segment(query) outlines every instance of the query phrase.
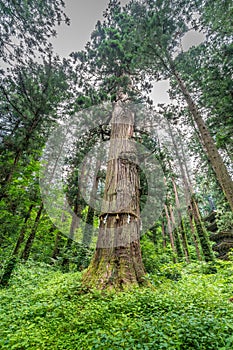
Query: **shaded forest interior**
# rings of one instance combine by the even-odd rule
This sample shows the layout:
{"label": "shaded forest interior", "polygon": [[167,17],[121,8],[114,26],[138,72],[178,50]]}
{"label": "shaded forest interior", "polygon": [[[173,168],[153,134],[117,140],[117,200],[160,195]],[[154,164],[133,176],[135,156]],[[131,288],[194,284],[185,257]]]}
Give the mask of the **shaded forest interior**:
{"label": "shaded forest interior", "polygon": [[[3,349],[163,349],[214,349],[231,349],[233,345],[232,329],[233,215],[233,171],[232,164],[233,144],[232,23],[233,9],[230,1],[204,1],[134,0],[123,6],[116,0],[110,0],[102,20],[98,21],[84,50],[70,53],[68,58],[58,57],[49,39],[54,36],[56,25],[69,25],[62,0],[13,2],[4,0],[0,4],[1,18],[0,54],[3,66],[0,72],[0,282],[3,307],[7,316],[1,319],[7,328],[14,317],[5,304],[14,302],[14,287],[29,304],[26,314],[32,310],[32,332],[24,337],[27,328],[26,315],[22,322],[14,321],[17,332],[5,330],[5,340],[0,340]],[[62,335],[68,329],[75,340],[71,317],[75,303],[80,306],[82,297],[89,304],[96,336],[83,324],[76,324],[80,338],[74,348],[64,337],[64,347],[54,335],[53,321],[47,323],[46,315],[51,316],[48,304],[49,294],[55,306],[56,292],[61,304],[69,310],[70,316],[63,311],[53,320],[65,323]],[[39,305],[38,323],[44,318],[50,338],[47,346],[44,333],[40,338],[34,316],[35,300],[29,294],[36,295],[36,288],[41,285],[41,296],[46,300],[45,312]],[[154,84],[161,81],[169,81],[169,102],[156,104],[151,97]],[[200,32],[205,36],[202,42],[184,51],[182,41],[188,34]],[[108,315],[115,331],[111,334],[101,322],[99,310],[94,318],[95,309],[94,300]],[[198,313],[211,330],[207,339],[203,330],[198,330]],[[128,315],[119,329],[120,303]],[[192,336],[191,318],[192,306],[195,317],[194,331],[197,341]],[[179,331],[178,315],[184,318],[185,330]],[[172,291],[184,300],[186,316],[182,316],[182,304]],[[158,309],[160,292],[162,314],[166,315],[164,325]],[[24,283],[29,292],[25,297],[20,283]],[[119,318],[112,321],[115,306]],[[153,326],[145,320],[147,316],[153,319]],[[19,307],[19,320],[23,314],[23,308]],[[200,290],[195,292],[195,278]],[[189,290],[191,299],[183,297]],[[87,320],[88,308],[82,315]],[[218,322],[218,317],[223,319],[222,326]],[[131,308],[130,297],[136,309]],[[124,330],[130,334],[126,340]],[[198,306],[192,304],[196,297]],[[135,319],[142,316],[142,323]],[[222,337],[223,328],[227,337]],[[145,305],[152,310],[146,312]],[[205,306],[203,297],[208,299]]]}

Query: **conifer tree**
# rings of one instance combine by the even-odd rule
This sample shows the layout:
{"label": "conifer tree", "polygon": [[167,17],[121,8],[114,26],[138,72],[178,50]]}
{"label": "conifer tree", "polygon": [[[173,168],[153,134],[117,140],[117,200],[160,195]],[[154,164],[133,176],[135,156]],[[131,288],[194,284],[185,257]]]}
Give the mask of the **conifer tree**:
{"label": "conifer tree", "polygon": [[137,42],[132,42],[129,34],[130,30],[134,30],[134,24],[129,16],[123,12],[118,1],[111,0],[104,16],[106,20],[98,22],[95,30],[92,34],[91,42],[86,46],[86,50],[72,55],[75,59],[79,59],[84,70],[95,77],[100,95],[102,92],[103,98],[112,100],[112,110],[110,120],[111,131],[109,155],[103,201],[100,218],[100,224],[97,245],[93,259],[84,276],[83,280],[86,285],[95,286],[99,288],[106,288],[123,289],[133,285],[137,286],[144,283],[145,270],[142,262],[140,244],[140,218],[139,195],[139,180],[137,150],[133,139],[135,120],[135,114],[131,107],[132,103],[140,99],[141,95],[136,92],[140,76],[135,65]]}

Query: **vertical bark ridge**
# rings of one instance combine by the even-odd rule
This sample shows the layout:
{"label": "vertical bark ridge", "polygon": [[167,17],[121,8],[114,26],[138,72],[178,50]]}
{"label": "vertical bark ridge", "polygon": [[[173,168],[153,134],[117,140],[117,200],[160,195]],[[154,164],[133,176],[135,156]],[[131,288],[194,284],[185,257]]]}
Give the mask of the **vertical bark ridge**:
{"label": "vertical bark ridge", "polygon": [[134,129],[134,113],[128,109],[127,104],[120,99],[115,104],[113,108],[111,130],[110,145],[108,159],[105,189],[100,218],[100,223],[98,239],[95,254],[89,267],[83,277],[84,284],[102,289],[108,288],[119,289],[124,289],[133,286],[137,286],[146,283],[144,278],[145,272],[142,261],[140,242],[140,220],[139,197],[139,179],[137,154],[135,142],[132,138]]}

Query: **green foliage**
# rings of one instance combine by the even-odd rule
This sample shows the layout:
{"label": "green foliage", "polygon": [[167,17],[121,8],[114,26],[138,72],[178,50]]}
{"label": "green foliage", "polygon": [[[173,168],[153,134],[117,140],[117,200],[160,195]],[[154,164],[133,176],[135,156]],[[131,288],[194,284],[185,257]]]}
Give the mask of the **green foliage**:
{"label": "green foliage", "polygon": [[190,89],[193,93],[197,92],[196,97],[205,109],[208,116],[207,122],[210,128],[212,135],[215,135],[216,143],[217,147],[226,150],[230,157],[232,150],[232,142],[231,137],[233,129],[232,118],[232,72],[233,68],[232,63],[232,44],[227,42],[229,39],[225,42],[220,39],[222,38],[218,38],[214,41],[210,41],[202,44],[195,48],[191,48],[188,52],[180,54],[177,58],[176,61],[177,66]]}
{"label": "green foliage", "polygon": [[160,275],[166,278],[171,280],[178,281],[182,276],[182,268],[183,266],[184,265],[176,263],[178,264],[170,264],[161,266],[160,273]]}
{"label": "green foliage", "polygon": [[218,229],[219,231],[232,230],[233,226],[233,213],[230,211],[226,211],[228,212],[221,213],[221,211],[219,211],[218,214],[218,222],[217,220]]}
{"label": "green foliage", "polygon": [[217,0],[213,2],[209,0],[207,1],[203,0],[199,0],[195,3],[198,4],[198,10],[201,11],[200,23],[209,30],[207,32],[209,36],[219,35],[223,38],[227,36],[231,36],[233,28],[232,18],[233,12],[232,2],[229,0],[220,1],[222,0]]}
{"label": "green foliage", "polygon": [[[233,343],[232,335],[233,305],[228,299],[232,297],[233,267],[231,262],[217,262],[215,274],[204,273],[203,269],[209,268],[207,264],[192,264],[182,267],[181,277],[177,282],[166,278],[155,290],[147,289],[137,289],[131,292],[113,293],[103,293],[93,290],[88,291],[82,288],[80,273],[63,274],[44,264],[36,265],[28,264],[19,267],[12,280],[9,288],[0,291],[1,309],[0,317],[1,321],[1,335],[0,345],[1,349],[52,349],[66,349],[74,350],[99,349],[103,350],[116,349],[149,349],[153,350],[162,349],[188,349],[231,350]],[[182,265],[171,266],[170,269],[180,270]]]}
{"label": "green foliage", "polygon": [[135,26],[135,19],[131,14],[130,6],[122,9],[120,2],[114,0],[110,0],[107,8],[104,13],[104,20],[97,22],[95,29],[92,33],[90,41],[86,45],[84,51],[78,52],[73,52],[71,55],[75,62],[79,61],[78,65],[86,74],[81,81],[81,85],[85,87],[89,92],[91,88],[88,84],[87,74],[91,79],[95,78],[95,91],[98,92],[100,100],[116,101],[117,94],[121,88],[130,95],[131,99],[138,100],[145,91],[149,93],[151,86],[142,70],[138,66],[138,60],[141,44]]}
{"label": "green foliage", "polygon": [[161,266],[164,264],[171,262],[172,258],[172,252],[170,248],[163,249],[163,248],[159,246],[155,246],[155,244],[149,239],[147,235],[144,235],[141,240],[141,245],[143,262],[147,273],[151,273],[153,274],[160,270]]}
{"label": "green foliage", "polygon": [[[75,242],[71,245],[71,247],[66,248],[66,247],[61,251],[59,256],[55,259],[53,260],[54,266],[62,270],[62,271],[71,272],[81,271],[88,267],[89,264],[91,260],[93,254],[93,250],[89,249],[83,245]],[[64,265],[64,261],[66,261],[66,266],[62,266]]]}
{"label": "green foliage", "polygon": [[222,203],[221,208],[220,205],[217,209],[216,214],[216,219],[218,230],[218,232],[225,231],[229,231],[233,229],[233,212],[228,209],[227,203]]}
{"label": "green foliage", "polygon": [[[47,138],[58,119],[69,116],[75,111],[89,107],[95,103],[105,100],[116,101],[118,88],[131,89],[132,98],[150,91],[151,85],[145,78],[158,79],[171,77],[171,70],[176,66],[195,100],[201,105],[209,127],[218,147],[224,151],[228,161],[232,152],[232,45],[229,41],[232,30],[230,1],[215,1],[213,10],[211,1],[197,0],[194,5],[185,0],[175,2],[157,0],[133,1],[123,10],[117,0],[111,0],[105,13],[103,22],[98,22],[85,51],[71,55],[81,63],[73,69],[69,61],[53,57],[47,38],[54,35],[53,25],[68,20],[61,9],[64,5],[62,0],[40,1],[16,1],[2,0],[0,9],[3,20],[1,25],[0,54],[7,63],[13,63],[16,54],[20,63],[1,73],[0,108],[2,125],[0,131],[0,162],[2,199],[0,203],[0,229],[1,256],[6,263],[5,282],[16,265],[16,271],[8,289],[0,291],[2,305],[0,316],[3,336],[0,341],[0,349],[199,349],[229,349],[233,347],[232,328],[232,305],[228,300],[232,295],[232,263],[215,262],[198,264],[170,264],[174,254],[170,247],[164,248],[161,241],[162,232],[158,231],[149,238],[144,236],[142,240],[143,261],[150,280],[157,290],[148,289],[118,294],[103,294],[93,290],[89,291],[82,289],[80,270],[88,266],[93,251],[76,244],[67,247],[64,236],[61,240],[52,267],[48,265],[17,265],[19,258],[11,255],[19,235],[24,229],[25,242],[32,232],[40,203],[38,180],[38,161]],[[46,263],[51,262],[55,238],[54,230],[48,217],[44,212],[36,229],[36,238],[31,250],[32,259]],[[205,43],[177,56],[173,63],[171,58],[180,46],[181,38],[188,30],[187,26],[196,10],[201,11],[200,21],[191,23],[207,30],[208,37]],[[73,206],[78,191],[77,182],[78,163],[97,136],[91,134],[88,146],[83,138],[77,146],[79,154],[70,163],[76,168],[68,182],[67,197]],[[223,206],[217,215],[218,230],[232,229],[232,214]],[[201,225],[197,226],[204,253],[209,260],[213,259],[208,238],[203,231]],[[164,171],[171,174],[173,169],[167,170],[164,164],[172,159],[172,154],[162,155]],[[35,50],[43,52],[41,63],[34,63]],[[47,59],[43,50],[49,47]],[[81,88],[87,96],[79,96]],[[146,146],[154,148],[147,139]],[[59,270],[72,272],[63,275]],[[81,80],[77,89],[77,80],[80,75]],[[21,244],[19,254],[24,249]],[[63,268],[66,260],[68,268]],[[16,42],[10,41],[16,36]]]}
{"label": "green foliage", "polygon": [[0,54],[4,61],[9,63],[13,60],[23,60],[26,55],[35,55],[37,51],[42,52],[48,49],[49,44],[48,43],[49,37],[57,35],[54,26],[63,22],[69,24],[69,20],[63,11],[64,4],[64,0],[49,0],[51,1],[35,0],[14,1],[8,0],[0,0],[0,11],[1,21],[0,28],[1,32],[0,45]]}

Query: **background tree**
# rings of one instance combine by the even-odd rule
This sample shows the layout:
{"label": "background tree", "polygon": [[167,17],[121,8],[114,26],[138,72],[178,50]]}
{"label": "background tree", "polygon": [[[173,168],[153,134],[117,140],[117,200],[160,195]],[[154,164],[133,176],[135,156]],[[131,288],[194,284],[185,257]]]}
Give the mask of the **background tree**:
{"label": "background tree", "polygon": [[148,73],[155,77],[171,78],[176,82],[187,104],[194,121],[198,129],[205,151],[216,174],[217,178],[232,209],[233,209],[233,185],[231,177],[225,164],[207,127],[206,123],[197,103],[188,88],[182,74],[173,57],[180,45],[180,40],[188,30],[187,24],[191,22],[191,17],[186,13],[187,8],[178,2],[176,7],[171,1],[159,2],[148,1],[131,3],[128,8],[133,15],[138,26],[137,28],[138,41],[141,41],[140,55],[142,63],[141,67],[148,67]]}
{"label": "background tree", "polygon": [[51,0],[48,2],[32,0],[28,1],[22,1],[0,0],[0,10],[1,22],[0,26],[1,30],[0,49],[0,56],[3,61],[9,64],[13,64],[17,61],[23,61],[28,57],[35,57],[40,52],[47,52],[49,45],[49,38],[56,35],[55,26],[64,22],[69,25],[69,20],[63,10],[65,3],[63,0]]}

